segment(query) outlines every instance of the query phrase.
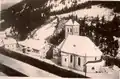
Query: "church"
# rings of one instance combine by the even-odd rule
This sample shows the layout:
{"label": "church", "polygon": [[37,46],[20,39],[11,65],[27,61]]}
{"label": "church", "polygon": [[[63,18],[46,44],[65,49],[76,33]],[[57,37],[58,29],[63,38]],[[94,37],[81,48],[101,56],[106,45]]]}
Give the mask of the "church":
{"label": "church", "polygon": [[77,21],[74,21],[70,19],[70,20],[67,21],[65,25],[65,38],[62,42],[58,47],[58,48],[60,51],[60,56],[61,54],[60,60],[61,66],[67,67],[70,68],[81,71],[85,71],[86,70],[88,72],[100,72],[100,70],[104,65],[105,62],[102,59],[102,52],[100,50],[88,37],[84,36],[80,36],[79,34],[79,30],[81,26],[80,25]]}

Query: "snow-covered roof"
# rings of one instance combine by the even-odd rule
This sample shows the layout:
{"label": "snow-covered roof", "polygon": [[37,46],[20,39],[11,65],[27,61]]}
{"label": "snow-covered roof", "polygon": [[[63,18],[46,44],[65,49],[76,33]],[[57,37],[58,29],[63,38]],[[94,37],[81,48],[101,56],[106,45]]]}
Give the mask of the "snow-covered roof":
{"label": "snow-covered roof", "polygon": [[62,49],[61,48],[63,45],[65,41],[65,38],[57,47],[58,49]]}
{"label": "snow-covered roof", "polygon": [[3,39],[3,43],[6,44],[13,44],[17,43],[15,39],[11,38],[5,38],[7,39]]}
{"label": "snow-covered roof", "polygon": [[61,46],[61,51],[69,53],[78,55],[82,56],[86,56],[84,55],[89,56],[101,56],[102,54],[102,52],[100,50],[88,37],[84,36],[70,35],[69,34],[65,41],[62,47]]}
{"label": "snow-covered roof", "polygon": [[88,66],[104,66],[105,65],[105,61],[103,60],[100,62],[91,63],[85,64]]}
{"label": "snow-covered roof", "polygon": [[74,25],[79,26],[80,24],[78,22],[74,21],[73,22],[71,18],[70,20],[67,20],[69,21],[64,24],[67,25],[73,25],[76,26]]}
{"label": "snow-covered roof", "polygon": [[21,41],[18,43],[24,46],[28,47],[39,50],[45,46],[46,44],[45,45],[45,40],[41,40],[29,39],[24,40],[26,41]]}

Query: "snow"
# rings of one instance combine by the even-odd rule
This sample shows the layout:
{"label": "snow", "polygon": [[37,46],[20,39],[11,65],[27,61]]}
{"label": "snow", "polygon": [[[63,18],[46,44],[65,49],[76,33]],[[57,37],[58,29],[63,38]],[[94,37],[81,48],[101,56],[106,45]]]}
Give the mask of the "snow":
{"label": "snow", "polygon": [[16,3],[21,1],[23,0],[0,0],[0,1],[2,4],[9,3]]}
{"label": "snow", "polygon": [[64,24],[67,25],[74,25],[77,26],[75,25],[79,26],[80,24],[79,23],[75,21],[73,22],[71,18],[70,20],[67,20],[69,21]]}
{"label": "snow", "polygon": [[25,9],[27,4],[25,3],[22,7],[23,9],[19,12],[22,13]]}
{"label": "snow", "polygon": [[103,59],[101,62],[92,63],[88,63],[87,66],[104,66],[105,62]]}
{"label": "snow", "polygon": [[6,21],[4,20],[0,20],[0,24]]}
{"label": "snow", "polygon": [[55,31],[55,27],[53,27],[57,24],[55,24],[56,20],[57,19],[54,20],[50,23],[47,24],[36,30],[35,28],[36,32],[33,34],[33,38],[26,39],[25,41],[21,41],[18,43],[27,47],[33,48],[39,50],[44,47],[45,47],[46,44],[47,46],[46,38],[47,38],[52,35],[53,35],[54,31]]}
{"label": "snow", "polygon": [[0,31],[0,39],[7,37],[6,36],[4,31]]}
{"label": "snow", "polygon": [[[114,15],[114,13],[112,9],[105,8],[98,5],[95,5],[90,8],[88,9],[83,9],[75,11],[69,13],[57,15],[60,17],[68,17],[68,16],[73,14],[78,16],[78,18],[82,18],[86,16],[89,17],[94,17],[92,18],[99,16],[101,20],[102,16],[105,16],[105,20],[110,21],[113,19]],[[120,14],[115,13],[118,15]]]}
{"label": "snow", "polygon": [[10,27],[5,30],[6,35],[11,35],[11,33],[10,33],[12,29],[12,27]]}
{"label": "snow", "polygon": [[22,1],[23,0],[0,0],[0,5],[1,3],[0,10],[0,11],[8,8]]}
{"label": "snow", "polygon": [[4,42],[3,43],[8,45],[11,44],[15,44],[16,42],[16,40],[12,38],[5,38],[7,39],[2,39],[4,40],[0,42]]}
{"label": "snow", "polygon": [[65,38],[57,47],[58,49],[62,49],[61,48],[63,45],[65,41]]}
{"label": "snow", "polygon": [[113,68],[115,71],[120,71],[120,68],[118,66],[114,65]]}
{"label": "snow", "polygon": [[89,56],[101,56],[102,54],[102,52],[100,50],[88,37],[84,36],[71,35],[68,35],[67,39],[66,37],[66,40],[63,45],[61,49],[61,51],[66,52],[73,54],[74,54],[82,56],[86,56],[84,55]]}
{"label": "snow", "polygon": [[45,46],[45,40],[39,40],[31,39],[27,39],[24,41],[20,41],[19,44],[20,44],[27,47],[33,48],[39,50]]}
{"label": "snow", "polygon": [[[69,8],[74,5],[75,0],[63,0],[65,1],[61,0],[49,0],[47,4],[47,7],[52,6],[53,6],[51,10],[51,12],[56,11],[58,11],[64,9],[65,7]],[[76,5],[84,3],[88,1],[89,0],[76,0],[77,2],[77,4]]]}
{"label": "snow", "polygon": [[54,23],[56,20],[52,21],[51,23],[47,24],[41,28],[37,30],[35,34],[33,35],[34,39],[37,39],[44,40],[48,37],[52,35],[53,35],[53,32],[54,34],[56,24]]}

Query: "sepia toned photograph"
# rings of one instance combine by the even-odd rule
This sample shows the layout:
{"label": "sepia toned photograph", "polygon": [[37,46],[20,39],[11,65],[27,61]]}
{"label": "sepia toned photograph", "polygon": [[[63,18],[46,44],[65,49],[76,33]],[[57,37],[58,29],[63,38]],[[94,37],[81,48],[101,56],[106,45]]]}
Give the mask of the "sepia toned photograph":
{"label": "sepia toned photograph", "polygon": [[101,0],[0,0],[0,79],[5,79],[9,78],[14,79],[14,78],[19,79],[23,78],[31,79],[54,78],[68,78],[91,79],[120,79],[120,0],[115,1]]}

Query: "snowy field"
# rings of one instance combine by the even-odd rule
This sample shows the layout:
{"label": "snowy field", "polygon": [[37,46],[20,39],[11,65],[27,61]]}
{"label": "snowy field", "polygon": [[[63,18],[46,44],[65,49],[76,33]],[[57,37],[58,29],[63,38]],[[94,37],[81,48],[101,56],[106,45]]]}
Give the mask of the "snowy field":
{"label": "snowy field", "polygon": [[113,19],[114,15],[115,14],[117,14],[117,16],[120,16],[120,14],[117,13],[114,13],[112,9],[105,8],[98,5],[95,5],[90,8],[88,9],[83,9],[75,11],[68,13],[57,15],[60,17],[68,17],[68,16],[73,14],[79,16],[77,17],[82,18],[86,16],[87,17],[94,17],[92,18],[99,16],[100,20],[102,17],[103,16],[104,16],[106,21],[111,21]]}

